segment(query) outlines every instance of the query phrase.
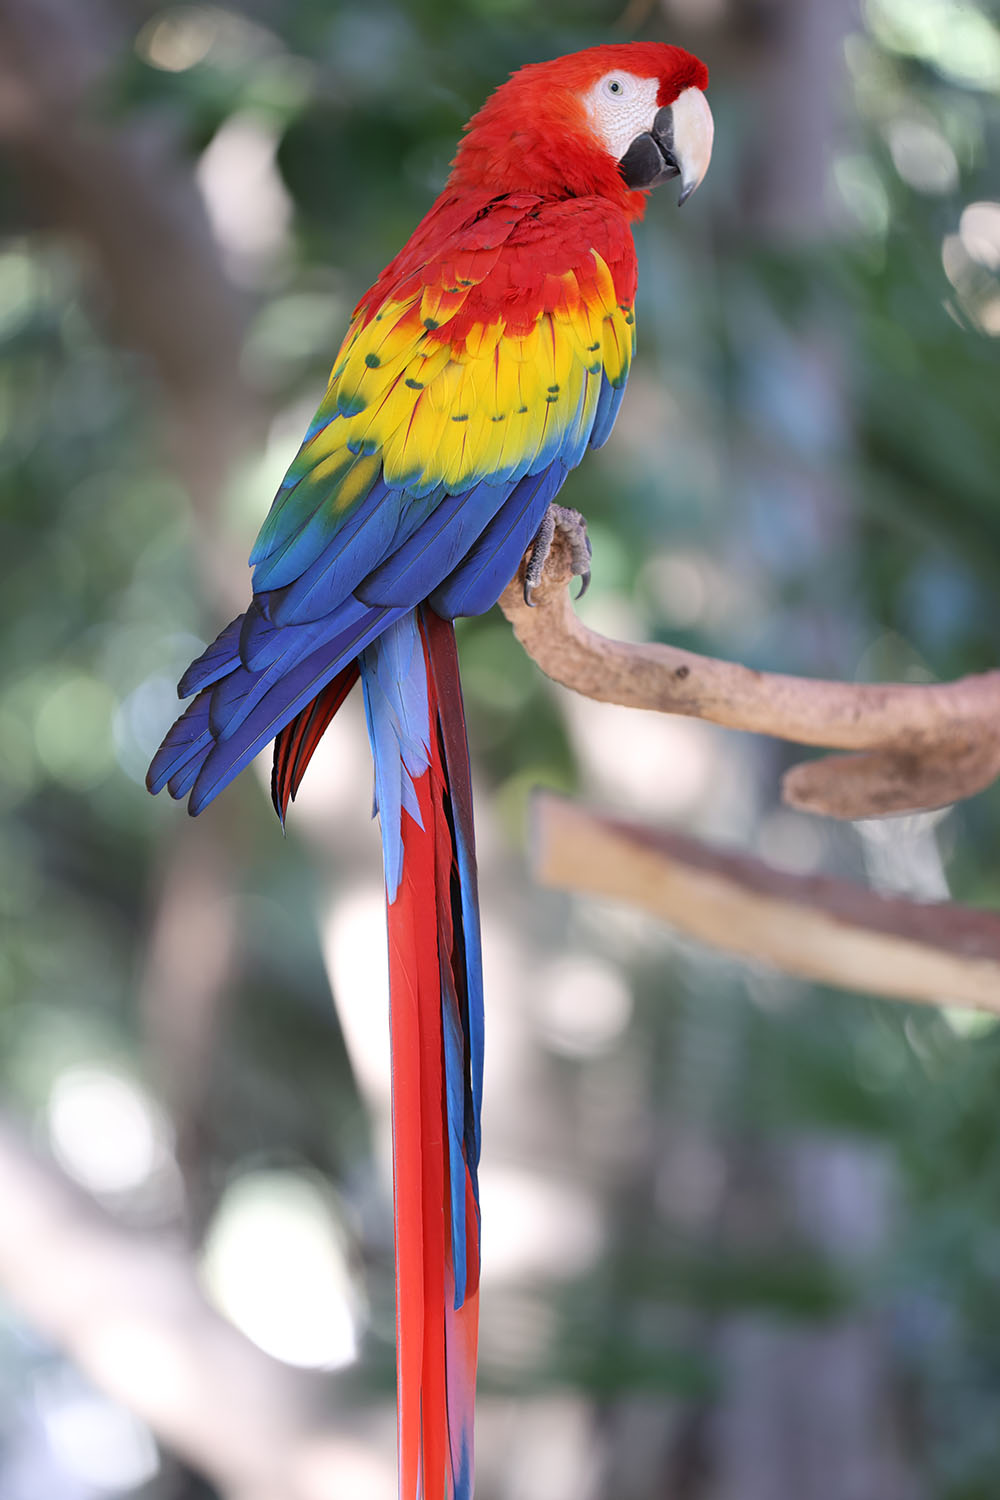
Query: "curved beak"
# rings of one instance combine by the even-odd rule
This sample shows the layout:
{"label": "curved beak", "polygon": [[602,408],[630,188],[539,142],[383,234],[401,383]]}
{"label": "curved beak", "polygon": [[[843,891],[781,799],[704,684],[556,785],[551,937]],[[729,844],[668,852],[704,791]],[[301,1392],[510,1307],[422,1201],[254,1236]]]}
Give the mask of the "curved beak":
{"label": "curved beak", "polygon": [[[714,120],[703,91],[695,86],[683,92],[669,109],[658,112],[657,123],[663,113],[670,114],[671,151],[681,179],[681,189],[678,204],[682,206],[703,180],[710,162],[714,137]],[[658,124],[654,121],[654,140]]]}
{"label": "curved beak", "polygon": [[678,175],[682,181],[678,205],[683,205],[703,180],[710,161],[714,134],[714,121],[704,93],[695,86],[682,92],[672,105],[661,108],[657,113],[651,130],[636,137],[618,164],[627,186],[635,188],[651,188]]}

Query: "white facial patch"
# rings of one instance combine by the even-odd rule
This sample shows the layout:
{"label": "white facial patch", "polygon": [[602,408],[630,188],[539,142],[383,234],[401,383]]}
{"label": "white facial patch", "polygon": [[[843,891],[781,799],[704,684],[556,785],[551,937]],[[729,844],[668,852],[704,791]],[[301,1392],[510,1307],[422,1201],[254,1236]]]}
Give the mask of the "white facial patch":
{"label": "white facial patch", "polygon": [[593,129],[611,155],[617,160],[621,159],[636,136],[651,129],[657,110],[658,80],[639,77],[623,70],[616,70],[606,74],[582,96]]}

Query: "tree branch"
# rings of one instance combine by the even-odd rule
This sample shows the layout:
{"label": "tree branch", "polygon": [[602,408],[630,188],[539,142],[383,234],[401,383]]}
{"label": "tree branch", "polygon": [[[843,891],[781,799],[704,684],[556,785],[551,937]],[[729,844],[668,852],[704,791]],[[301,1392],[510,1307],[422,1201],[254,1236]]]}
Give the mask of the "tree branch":
{"label": "tree branch", "polygon": [[793,767],[783,779],[783,799],[797,809],[850,819],[924,810],[968,797],[987,787],[1000,773],[1000,670],[943,684],[848,684],[760,672],[663,644],[632,644],[605,638],[582,624],[574,613],[566,586],[570,580],[569,549],[558,532],[533,608],[524,605],[521,572],[499,600],[522,646],[551,679],[594,700],[702,718],[726,726],[803,744],[859,752],[845,756],[832,756]]}
{"label": "tree branch", "polygon": [[785,874],[750,856],[710,848],[696,840],[603,816],[553,794],[539,793],[535,801],[533,863],[536,879],[548,886],[625,901],[667,921],[672,927],[720,950],[771,964],[785,973],[843,988],[902,1000],[966,1005],[1000,1014],[1000,915],[947,903],[925,903],[877,894],[855,883],[824,877]]}

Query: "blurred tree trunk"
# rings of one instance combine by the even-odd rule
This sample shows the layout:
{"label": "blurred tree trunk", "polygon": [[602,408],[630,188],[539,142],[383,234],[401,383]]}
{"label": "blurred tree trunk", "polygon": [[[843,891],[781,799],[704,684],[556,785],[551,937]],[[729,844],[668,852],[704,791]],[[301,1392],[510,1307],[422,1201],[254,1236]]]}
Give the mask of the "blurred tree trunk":
{"label": "blurred tree trunk", "polygon": [[145,355],[162,387],[165,425],[174,460],[206,529],[214,535],[215,504],[232,462],[253,429],[254,405],[239,370],[244,316],[239,296],[225,274],[192,173],[161,122],[132,113],[114,125],[103,118],[97,100],[112,64],[133,42],[100,0],[2,0],[0,16],[0,144],[18,171],[28,217],[53,233],[75,239],[93,269],[98,295],[118,336]]}
{"label": "blurred tree trunk", "polygon": [[[162,122],[133,112],[109,122],[98,104],[100,89],[132,43],[131,33],[100,0],[2,0],[0,7],[0,143],[20,179],[28,221],[76,245],[89,272],[97,304],[117,337],[142,356],[159,388],[162,441],[192,503],[206,593],[223,617],[242,605],[245,564],[220,525],[220,501],[234,465],[257,435],[263,412],[243,378],[240,362],[246,309],[223,266],[190,165]],[[162,877],[141,1001],[153,1071],[165,1084],[166,1102],[172,1111],[194,1229],[207,1209],[199,1165],[205,1151],[213,1071],[227,989],[234,979],[233,848],[238,832],[232,813],[221,811],[208,825],[174,839]]]}

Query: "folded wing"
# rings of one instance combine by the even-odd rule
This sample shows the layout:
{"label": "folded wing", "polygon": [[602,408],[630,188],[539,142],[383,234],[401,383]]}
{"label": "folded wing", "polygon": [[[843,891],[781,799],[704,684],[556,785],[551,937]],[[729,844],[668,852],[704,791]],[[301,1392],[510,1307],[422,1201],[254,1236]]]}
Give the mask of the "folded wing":
{"label": "folded wing", "polygon": [[489,609],[513,573],[565,477],[588,447],[605,441],[615,417],[632,356],[634,267],[630,237],[596,199],[546,205],[527,194],[480,202],[440,202],[359,307],[335,365],[326,393],[268,514],[251,555],[254,592],[251,604],[186,672],[181,687],[198,695],[166,738],[149,771],[149,788],[190,797],[190,810],[197,813],[395,620],[427,598],[444,617]]}

